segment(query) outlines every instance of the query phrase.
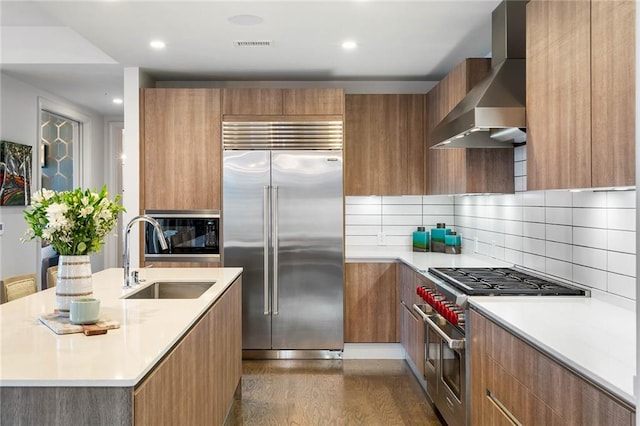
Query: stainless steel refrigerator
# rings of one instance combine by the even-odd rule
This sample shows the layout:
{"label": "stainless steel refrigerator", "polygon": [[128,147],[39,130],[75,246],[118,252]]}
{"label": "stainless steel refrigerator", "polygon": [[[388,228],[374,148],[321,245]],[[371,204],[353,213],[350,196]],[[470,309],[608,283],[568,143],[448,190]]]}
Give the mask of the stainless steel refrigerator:
{"label": "stainless steel refrigerator", "polygon": [[343,181],[342,158],[342,122],[223,122],[223,266],[243,267],[243,349],[245,358],[325,358],[338,356],[343,348]]}

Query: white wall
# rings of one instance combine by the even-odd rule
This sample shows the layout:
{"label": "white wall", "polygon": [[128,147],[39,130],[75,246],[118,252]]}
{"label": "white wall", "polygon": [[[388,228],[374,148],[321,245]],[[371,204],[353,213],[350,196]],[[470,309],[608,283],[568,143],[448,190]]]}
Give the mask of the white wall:
{"label": "white wall", "polygon": [[[129,221],[140,213],[140,188],[139,181],[140,171],[139,167],[140,161],[140,98],[139,94],[140,88],[153,87],[154,83],[150,78],[137,67],[130,67],[124,69],[124,108],[123,159],[122,163],[123,195],[122,203],[127,210],[123,217],[122,225],[123,229]],[[131,231],[130,238],[130,266],[136,269],[139,265],[139,255],[140,251],[139,236],[139,226],[134,226]],[[119,233],[124,236],[123,230]]]}
{"label": "white wall", "polygon": [[[31,145],[34,149],[33,156],[34,171],[33,182],[33,190],[39,189],[39,176],[36,168],[39,158],[39,139],[39,102],[61,108],[64,115],[79,115],[88,121],[84,125],[84,139],[82,151],[83,165],[82,178],[83,186],[98,189],[105,183],[104,174],[105,167],[103,150],[104,136],[104,119],[100,114],[73,104],[50,93],[20,81],[4,74],[0,74],[1,83],[0,139]],[[5,233],[0,238],[0,277],[33,272],[38,271],[38,262],[39,242],[20,243],[20,239],[26,230],[26,223],[23,217],[23,207],[11,206],[2,206],[0,210],[0,221],[5,224]],[[104,269],[103,254],[92,256],[92,266],[94,271]]]}

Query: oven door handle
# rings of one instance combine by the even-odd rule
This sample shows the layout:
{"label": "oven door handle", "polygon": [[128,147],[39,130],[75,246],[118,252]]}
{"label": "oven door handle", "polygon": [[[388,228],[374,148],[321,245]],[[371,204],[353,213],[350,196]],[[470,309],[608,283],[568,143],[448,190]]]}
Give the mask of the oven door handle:
{"label": "oven door handle", "polygon": [[433,321],[431,317],[423,312],[417,304],[413,304],[413,309],[423,318],[424,322],[434,330],[447,344],[449,348],[455,350],[459,350],[464,349],[465,343],[464,339],[453,339],[449,336]]}

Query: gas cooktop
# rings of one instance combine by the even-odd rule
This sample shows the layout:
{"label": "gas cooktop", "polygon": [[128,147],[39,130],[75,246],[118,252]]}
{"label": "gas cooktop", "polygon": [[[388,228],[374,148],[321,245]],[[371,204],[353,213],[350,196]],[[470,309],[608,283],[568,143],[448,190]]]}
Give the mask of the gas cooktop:
{"label": "gas cooktop", "polygon": [[540,295],[585,296],[585,291],[575,287],[530,274],[514,268],[429,268],[429,272],[445,281],[459,290],[469,295]]}

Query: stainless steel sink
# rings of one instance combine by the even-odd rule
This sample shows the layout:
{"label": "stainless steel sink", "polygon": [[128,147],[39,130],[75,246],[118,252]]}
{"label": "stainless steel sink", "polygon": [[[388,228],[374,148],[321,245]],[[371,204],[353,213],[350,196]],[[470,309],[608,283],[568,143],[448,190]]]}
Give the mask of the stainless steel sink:
{"label": "stainless steel sink", "polygon": [[211,287],[215,284],[215,281],[198,282],[184,281],[159,281],[152,284],[126,296],[125,299],[194,299],[199,297]]}

